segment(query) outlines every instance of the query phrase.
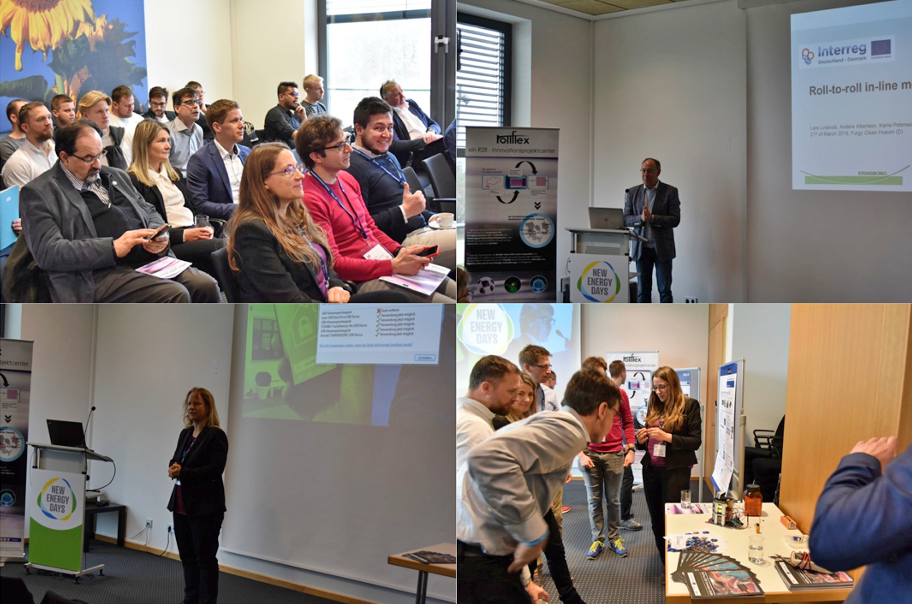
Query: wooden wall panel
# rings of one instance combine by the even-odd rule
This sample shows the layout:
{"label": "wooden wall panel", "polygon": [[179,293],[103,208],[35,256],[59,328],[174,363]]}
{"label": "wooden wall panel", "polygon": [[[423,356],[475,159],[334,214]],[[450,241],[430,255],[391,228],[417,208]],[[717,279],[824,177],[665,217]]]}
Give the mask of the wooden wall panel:
{"label": "wooden wall panel", "polygon": [[[901,436],[901,447],[908,446],[910,418],[912,414],[912,377],[910,347],[912,343],[912,308],[908,305],[871,305],[795,304],[792,308],[786,410],[786,427],[781,485],[780,508],[795,519],[802,532],[810,531],[816,502],[825,482],[840,460],[859,441],[878,436]],[[899,430],[904,419],[903,435]]]}
{"label": "wooden wall panel", "polygon": [[714,467],[715,453],[716,407],[718,386],[718,367],[725,362],[725,350],[728,306],[723,304],[711,304],[710,309],[710,328],[708,336],[708,355],[706,371],[706,379],[705,416],[703,420],[704,433],[703,438],[706,463],[703,468],[704,480],[707,484],[712,485],[710,478]]}

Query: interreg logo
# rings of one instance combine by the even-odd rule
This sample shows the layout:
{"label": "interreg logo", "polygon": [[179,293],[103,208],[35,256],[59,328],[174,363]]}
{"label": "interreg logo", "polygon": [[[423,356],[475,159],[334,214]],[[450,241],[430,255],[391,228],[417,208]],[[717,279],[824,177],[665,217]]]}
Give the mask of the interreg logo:
{"label": "interreg logo", "polygon": [[69,520],[76,508],[76,499],[72,488],[66,480],[62,478],[54,478],[46,483],[39,495],[37,502],[43,514],[51,519],[63,522]]}
{"label": "interreg logo", "polygon": [[862,64],[886,60],[891,62],[894,58],[892,47],[895,36],[883,37],[837,41],[824,43],[799,45],[798,50],[801,62],[799,68],[837,67],[841,66]]}
{"label": "interreg logo", "polygon": [[586,266],[579,278],[577,286],[583,297],[592,302],[607,303],[613,302],[620,290],[621,285],[617,275],[611,264],[606,261],[595,261]]}

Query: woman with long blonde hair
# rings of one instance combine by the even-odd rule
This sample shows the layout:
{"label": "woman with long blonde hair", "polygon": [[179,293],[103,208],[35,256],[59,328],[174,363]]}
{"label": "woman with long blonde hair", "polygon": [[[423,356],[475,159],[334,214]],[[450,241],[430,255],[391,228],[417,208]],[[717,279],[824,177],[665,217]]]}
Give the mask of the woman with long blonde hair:
{"label": "woman with long blonde hair", "polygon": [[515,402],[511,405],[510,410],[505,416],[499,415],[495,416],[492,421],[495,430],[499,429],[504,426],[532,415],[537,412],[537,407],[535,399],[535,395],[537,388],[531,376],[525,372],[520,372],[521,384],[517,394]]}
{"label": "woman with long blonde hair", "polygon": [[219,534],[226,510],[223,477],[228,451],[228,438],[221,429],[213,395],[207,389],[195,387],[188,392],[184,401],[182,418],[186,427],[180,433],[176,450],[169,464],[168,474],[175,482],[168,508],[173,514],[175,538],[183,568],[185,585],[184,602],[216,603],[218,593],[218,562],[216,555],[219,544]]}
{"label": "woman with long blonde hair", "polygon": [[212,227],[195,227],[194,213],[187,202],[190,197],[184,177],[170,165],[169,156],[171,147],[169,130],[157,120],[145,120],[137,124],[133,135],[132,162],[127,171],[134,186],[146,202],[152,205],[162,218],[172,227],[168,233],[172,250],[177,258],[188,261],[201,270],[215,277],[215,271],[211,261],[211,253],[225,246],[224,239],[216,238]]}
{"label": "woman with long blonde hair", "polygon": [[637,443],[648,452],[642,460],[644,491],[657,547],[664,564],[664,504],[680,502],[681,491],[690,489],[690,476],[692,467],[697,463],[696,452],[702,442],[702,426],[700,406],[697,400],[684,396],[677,373],[670,367],[664,366],[657,369],[652,376],[653,389],[649,401],[645,426],[636,432]]}
{"label": "woman with long blonde hair", "polygon": [[305,168],[298,163],[289,148],[284,143],[267,143],[256,146],[247,158],[240,184],[238,207],[227,225],[229,265],[237,276],[242,302],[407,302],[409,297],[403,294],[394,296],[370,294],[352,296],[349,289],[333,270],[333,257],[324,230],[314,223],[302,201]]}

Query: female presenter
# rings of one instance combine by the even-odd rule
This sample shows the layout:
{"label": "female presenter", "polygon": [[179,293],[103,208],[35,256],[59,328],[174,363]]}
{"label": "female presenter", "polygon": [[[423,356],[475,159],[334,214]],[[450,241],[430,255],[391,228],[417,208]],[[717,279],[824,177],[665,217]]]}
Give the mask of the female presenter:
{"label": "female presenter", "polygon": [[671,367],[662,366],[652,375],[653,389],[650,397],[645,426],[636,432],[636,441],[648,451],[642,461],[645,498],[650,515],[656,544],[664,565],[664,503],[680,502],[681,490],[689,490],[691,469],[697,462],[696,451],[701,445],[702,426],[698,400],[685,397],[681,389],[679,377]]}
{"label": "female presenter", "polygon": [[218,592],[218,562],[216,557],[220,530],[226,508],[222,474],[226,465],[228,442],[225,433],[221,430],[213,396],[207,389],[193,387],[186,396],[183,416],[185,427],[180,434],[176,450],[169,466],[168,476],[176,480],[168,507],[173,513],[175,537],[184,571],[185,589],[184,604],[216,604]]}

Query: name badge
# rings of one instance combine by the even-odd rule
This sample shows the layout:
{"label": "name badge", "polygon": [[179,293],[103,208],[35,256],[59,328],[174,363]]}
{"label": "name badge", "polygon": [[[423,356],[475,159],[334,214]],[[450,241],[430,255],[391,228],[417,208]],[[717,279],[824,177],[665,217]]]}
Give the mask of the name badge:
{"label": "name badge", "polygon": [[384,248],[378,243],[363,254],[364,259],[375,260],[391,260],[393,257],[391,253]]}
{"label": "name badge", "polygon": [[653,448],[653,456],[655,457],[664,458],[666,454],[666,444],[662,443],[656,443]]}

